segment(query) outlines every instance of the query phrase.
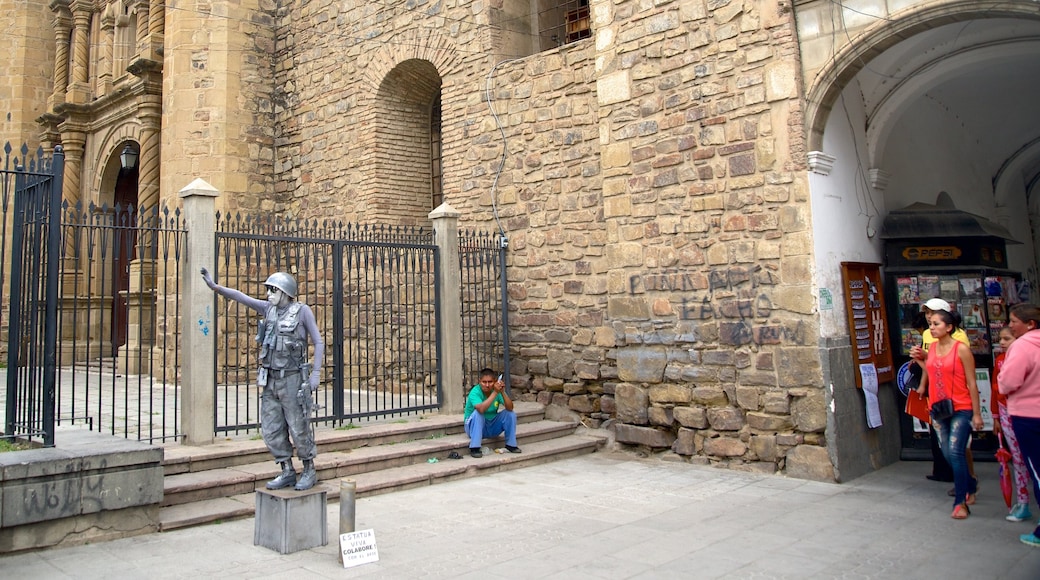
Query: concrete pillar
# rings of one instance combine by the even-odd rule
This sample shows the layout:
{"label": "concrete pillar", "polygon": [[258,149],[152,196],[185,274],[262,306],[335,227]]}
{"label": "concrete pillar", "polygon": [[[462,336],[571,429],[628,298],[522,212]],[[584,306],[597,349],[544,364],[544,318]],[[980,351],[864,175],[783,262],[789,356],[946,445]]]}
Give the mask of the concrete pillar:
{"label": "concrete pillar", "polygon": [[214,305],[216,296],[206,285],[200,274],[201,267],[213,270],[215,257],[215,201],[219,194],[215,188],[201,179],[197,179],[178,192],[184,207],[184,223],[189,234],[182,277],[181,356],[182,364],[182,418],[181,431],[186,445],[203,445],[213,443],[215,431],[214,416],[215,369],[216,353]]}
{"label": "concrete pillar", "polygon": [[463,412],[466,393],[463,372],[461,298],[461,274],[459,250],[458,219],[461,214],[446,202],[430,213],[440,258],[440,266],[437,283],[440,289],[440,322],[438,339],[441,345],[440,367],[441,375],[441,408],[444,413],[459,414]]}

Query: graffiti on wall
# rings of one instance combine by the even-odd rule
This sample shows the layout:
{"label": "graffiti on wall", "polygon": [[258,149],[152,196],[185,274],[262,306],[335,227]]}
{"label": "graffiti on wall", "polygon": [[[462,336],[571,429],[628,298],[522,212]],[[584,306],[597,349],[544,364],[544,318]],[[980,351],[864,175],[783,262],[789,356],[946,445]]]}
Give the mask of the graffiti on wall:
{"label": "graffiti on wall", "polygon": [[792,325],[774,324],[766,322],[776,309],[767,288],[778,284],[776,273],[760,265],[717,268],[705,273],[674,270],[632,275],[628,280],[629,295],[639,295],[651,292],[666,292],[683,294],[678,306],[678,318],[690,321],[717,321],[719,325],[719,341],[724,344],[775,344],[783,342],[806,343],[801,320]]}

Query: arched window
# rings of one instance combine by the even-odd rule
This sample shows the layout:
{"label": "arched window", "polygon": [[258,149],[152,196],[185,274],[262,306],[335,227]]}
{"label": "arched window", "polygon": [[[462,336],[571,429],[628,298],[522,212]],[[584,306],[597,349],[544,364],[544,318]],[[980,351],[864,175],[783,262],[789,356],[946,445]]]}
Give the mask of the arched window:
{"label": "arched window", "polygon": [[441,185],[441,78],[433,64],[424,59],[410,59],[399,64],[386,75],[377,92],[372,122],[375,128],[370,146],[373,161],[369,184],[365,189],[366,221],[377,221],[408,225],[426,224],[428,213],[439,203],[443,193]]}

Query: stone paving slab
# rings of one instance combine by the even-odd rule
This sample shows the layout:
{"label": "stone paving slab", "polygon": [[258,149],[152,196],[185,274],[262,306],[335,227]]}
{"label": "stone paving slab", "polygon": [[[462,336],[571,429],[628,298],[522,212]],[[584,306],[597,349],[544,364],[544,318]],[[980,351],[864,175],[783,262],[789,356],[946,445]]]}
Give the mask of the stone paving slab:
{"label": "stone paving slab", "polygon": [[[877,578],[964,580],[982,578],[1033,580],[1040,577],[1040,550],[1020,544],[1016,538],[1034,524],[1003,521],[1006,511],[996,478],[997,464],[978,463],[982,490],[968,520],[953,521],[946,485],[924,479],[930,464],[904,461],[844,484],[820,483],[613,454],[597,453],[516,470],[357,499],[357,529],[375,529],[380,560],[346,571],[337,563],[335,544],[285,555],[253,545],[253,518],[83,546],[0,557],[4,577],[41,579],[200,578],[470,578],[488,580],[529,578],[610,579],[690,578],[703,579],[788,578],[804,579]],[[338,505],[328,506],[329,540],[338,536]]]}

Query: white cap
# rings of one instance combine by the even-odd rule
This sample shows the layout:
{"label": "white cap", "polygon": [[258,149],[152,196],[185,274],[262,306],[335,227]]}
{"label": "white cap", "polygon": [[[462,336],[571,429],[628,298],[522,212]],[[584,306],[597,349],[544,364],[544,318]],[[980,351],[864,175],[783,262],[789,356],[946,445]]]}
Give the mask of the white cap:
{"label": "white cap", "polygon": [[924,307],[932,311],[942,311],[951,312],[951,308],[949,303],[943,299],[937,298],[932,298],[925,302]]}

